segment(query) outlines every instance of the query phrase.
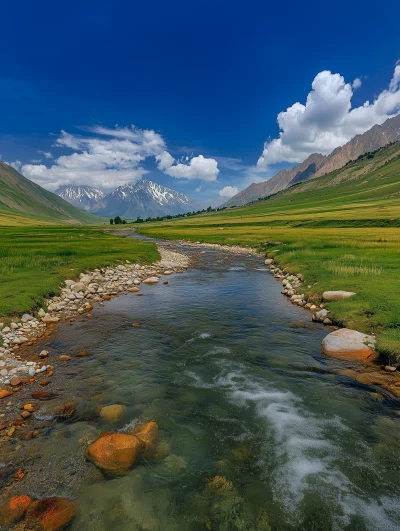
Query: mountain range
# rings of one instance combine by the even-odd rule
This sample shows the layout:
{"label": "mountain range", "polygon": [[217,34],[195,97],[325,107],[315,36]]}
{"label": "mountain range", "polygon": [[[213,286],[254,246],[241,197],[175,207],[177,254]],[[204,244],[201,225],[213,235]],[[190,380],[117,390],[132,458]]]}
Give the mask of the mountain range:
{"label": "mountain range", "polygon": [[227,207],[240,206],[283,190],[295,184],[319,177],[343,167],[351,161],[366,153],[374,151],[389,144],[400,140],[400,114],[387,120],[381,125],[376,125],[364,133],[356,136],[344,145],[335,149],[332,153],[326,156],[319,153],[312,154],[304,161],[289,170],[282,170],[269,180],[258,183],[254,183],[234,196],[221,206]]}
{"label": "mountain range", "polygon": [[105,196],[104,192],[98,189],[85,185],[63,185],[56,190],[55,193],[62,198],[78,208],[88,211],[92,211],[100,205]]}
{"label": "mountain range", "polygon": [[112,217],[119,216],[130,219],[165,216],[201,210],[210,206],[219,206],[222,202],[221,200],[199,201],[188,196],[147,179],[142,179],[136,184],[130,183],[123,185],[106,195],[100,190],[84,185],[66,185],[57,189],[55,193],[75,206],[102,216]]}

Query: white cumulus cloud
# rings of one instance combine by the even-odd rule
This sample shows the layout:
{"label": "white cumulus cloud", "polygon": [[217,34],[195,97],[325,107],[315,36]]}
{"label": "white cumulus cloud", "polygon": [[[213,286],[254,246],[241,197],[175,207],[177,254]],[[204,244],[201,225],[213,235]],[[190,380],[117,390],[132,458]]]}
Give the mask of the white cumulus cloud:
{"label": "white cumulus cloud", "polygon": [[158,162],[157,166],[159,170],[163,171],[171,167],[172,165],[175,161],[174,157],[171,156],[170,153],[164,150],[162,153],[156,156],[156,161]]}
{"label": "white cumulus cloud", "polygon": [[372,102],[368,101],[356,108],[352,108],[351,102],[353,91],[361,86],[361,80],[357,78],[353,83],[346,83],[344,77],[326,70],[318,73],[312,83],[312,91],[308,94],[305,105],[299,102],[295,103],[285,111],[279,113],[277,119],[280,131],[279,137],[265,142],[263,152],[258,160],[255,171],[265,172],[270,164],[285,162],[298,163],[314,152],[327,154],[337,147],[343,145],[356,135],[363,133],[376,124],[380,124],[390,117],[400,112],[400,64],[397,64],[388,88],[382,91]]}
{"label": "white cumulus cloud", "polygon": [[202,155],[191,158],[187,164],[182,162],[164,169],[165,173],[175,178],[192,179],[197,179],[205,181],[216,181],[219,172],[217,160],[210,158],[206,158]]}
{"label": "white cumulus cloud", "polygon": [[[174,165],[175,159],[166,149],[165,141],[160,134],[152,130],[140,129],[132,125],[131,127],[121,127],[109,128],[102,126],[96,126],[84,129],[91,135],[75,135],[63,130],[54,142],[54,147],[72,150],[74,153],[60,156],[49,167],[44,164],[34,163],[26,164],[19,168],[25,176],[29,178],[48,189],[53,190],[64,184],[85,184],[107,190],[131,182],[135,182],[148,172],[143,166],[144,160],[154,157],[159,170],[177,178],[196,179],[211,181],[215,180],[218,174],[217,161],[206,158],[202,155],[186,159],[188,163],[179,163]],[[42,152],[46,158],[53,157],[51,153]]]}
{"label": "white cumulus cloud", "polygon": [[[132,181],[136,181],[143,176],[147,171],[139,164],[149,156],[154,156],[156,152],[153,141],[149,142],[144,131],[138,132],[136,141],[118,138],[103,139],[96,137],[86,137],[73,135],[63,130],[56,141],[55,146],[72,149],[73,153],[69,155],[63,155],[57,158],[52,166],[48,167],[43,164],[26,164],[21,168],[22,174],[47,188],[53,190],[63,184],[85,184],[106,189],[113,188]],[[159,150],[165,145],[160,136],[158,140]]]}
{"label": "white cumulus cloud", "polygon": [[227,198],[230,198],[237,194],[239,191],[238,187],[234,186],[226,186],[218,192],[221,197]]}

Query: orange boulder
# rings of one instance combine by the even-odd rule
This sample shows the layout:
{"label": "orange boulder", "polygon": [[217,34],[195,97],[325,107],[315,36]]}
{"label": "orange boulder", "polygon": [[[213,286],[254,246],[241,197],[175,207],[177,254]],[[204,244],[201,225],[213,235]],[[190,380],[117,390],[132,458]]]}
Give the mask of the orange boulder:
{"label": "orange boulder", "polygon": [[87,448],[86,458],[107,474],[119,476],[127,474],[132,467],[137,457],[145,446],[144,442],[134,435],[121,434],[117,433],[113,433],[102,436]]}

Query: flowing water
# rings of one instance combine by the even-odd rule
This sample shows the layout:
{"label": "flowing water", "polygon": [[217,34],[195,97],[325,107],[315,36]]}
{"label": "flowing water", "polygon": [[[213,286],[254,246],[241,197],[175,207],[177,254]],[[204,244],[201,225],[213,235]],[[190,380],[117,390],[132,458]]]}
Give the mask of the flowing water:
{"label": "flowing water", "polygon": [[[400,488],[399,483],[400,421],[395,404],[339,376],[336,370],[346,364],[324,358],[319,354],[320,342],[329,330],[310,321],[310,314],[292,304],[280,294],[281,285],[269,274],[259,258],[226,254],[211,249],[200,255],[198,249],[188,251],[197,256],[195,266],[185,273],[168,277],[169,285],[142,286],[144,296],[124,295],[95,310],[95,318],[61,326],[49,345],[53,352],[69,353],[85,347],[90,356],[71,363],[59,383],[64,394],[78,402],[77,415],[68,422],[53,423],[30,451],[29,460],[32,471],[27,479],[32,494],[74,496],[80,510],[71,530],[107,531],[288,530],[400,530]],[[124,478],[107,479],[83,458],[86,444],[104,430],[115,429],[128,432],[137,422],[156,420],[161,430],[157,461],[138,460],[136,467]],[[98,419],[98,407],[114,403],[124,404],[128,408],[116,428]],[[37,415],[38,420],[52,419],[50,401]],[[132,328],[131,322],[141,322],[141,328]],[[20,458],[29,459],[22,447]]]}

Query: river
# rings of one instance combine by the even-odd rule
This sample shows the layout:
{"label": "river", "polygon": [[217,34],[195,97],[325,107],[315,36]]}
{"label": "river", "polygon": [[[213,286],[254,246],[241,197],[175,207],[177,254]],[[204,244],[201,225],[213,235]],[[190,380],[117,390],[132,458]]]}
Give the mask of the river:
{"label": "river", "polygon": [[[52,422],[51,400],[35,416],[50,425],[28,450],[15,448],[15,457],[31,467],[25,485],[34,496],[72,496],[78,501],[78,515],[70,528],[74,531],[166,531],[369,530],[400,530],[400,483],[398,477],[400,446],[400,418],[396,404],[337,374],[346,362],[328,359],[320,355],[320,342],[329,329],[311,321],[310,314],[281,296],[281,285],[272,276],[259,258],[190,247],[185,250],[195,258],[194,266],[185,273],[168,277],[169,285],[141,286],[142,297],[132,294],[119,297],[96,309],[92,320],[79,319],[71,325],[62,323],[48,345],[52,352],[67,354],[85,348],[89,355],[73,362],[57,377],[63,401],[67,397],[77,403],[77,414],[67,422]],[[84,458],[85,445],[102,431],[113,429],[128,432],[136,423],[155,420],[160,426],[158,461],[139,460],[135,468],[124,478],[107,479]],[[126,405],[126,413],[116,426],[111,426],[98,417],[98,407],[114,403]]]}

